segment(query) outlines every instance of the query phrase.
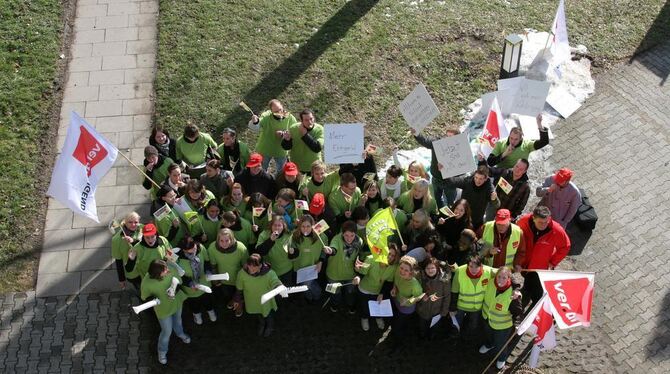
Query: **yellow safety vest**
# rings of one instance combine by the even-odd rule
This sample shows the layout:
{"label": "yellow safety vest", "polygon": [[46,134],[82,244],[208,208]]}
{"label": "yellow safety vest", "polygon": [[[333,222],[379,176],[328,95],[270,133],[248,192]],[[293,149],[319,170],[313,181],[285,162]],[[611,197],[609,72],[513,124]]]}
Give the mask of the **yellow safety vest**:
{"label": "yellow safety vest", "polygon": [[495,283],[495,279],[491,278],[486,290],[482,310],[482,317],[488,320],[490,327],[495,330],[502,330],[510,328],[513,326],[513,319],[511,314],[509,311],[509,306],[511,302],[511,298],[513,291],[511,287],[496,296],[497,290]]}
{"label": "yellow safety vest", "polygon": [[467,264],[461,266],[457,269],[457,273],[459,285],[457,307],[460,310],[467,312],[476,312],[482,309],[482,305],[487,284],[490,283],[491,268],[483,265],[482,275],[474,285],[472,281],[467,275]]}
{"label": "yellow safety vest", "polygon": [[[521,228],[515,224],[511,224],[512,231],[509,239],[507,242],[506,253],[505,266],[511,269],[513,268],[513,264],[514,258],[520,243],[522,232]],[[485,243],[493,247],[494,239],[495,221],[491,221],[486,223],[485,222],[482,238]],[[485,263],[491,267],[493,264],[493,257],[489,257],[485,259]]]}

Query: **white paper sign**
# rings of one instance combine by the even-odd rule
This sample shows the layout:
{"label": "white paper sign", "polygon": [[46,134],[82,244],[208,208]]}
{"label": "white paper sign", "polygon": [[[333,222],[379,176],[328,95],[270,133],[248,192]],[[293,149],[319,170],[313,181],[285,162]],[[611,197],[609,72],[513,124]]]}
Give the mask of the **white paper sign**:
{"label": "white paper sign", "polygon": [[383,299],[380,304],[375,300],[368,301],[369,311],[371,317],[392,317],[393,313],[390,299]]}
{"label": "white paper sign", "polygon": [[473,171],[476,167],[468,139],[467,134],[463,133],[458,135],[444,138],[433,142],[433,147],[439,163],[443,166],[441,170],[442,178],[447,178]]}
{"label": "white paper sign", "polygon": [[174,204],[173,207],[176,212],[177,210],[177,212],[182,219],[184,218],[184,213],[191,211],[191,209],[187,202],[185,197],[181,197],[176,199]]}
{"label": "white paper sign", "polygon": [[567,118],[577,110],[581,105],[573,96],[564,89],[560,87],[554,87],[550,92],[546,99],[547,103],[553,107],[563,118]]}
{"label": "white paper sign", "polygon": [[487,115],[489,110],[491,107],[494,97],[497,98],[500,108],[504,116],[509,115],[514,101],[514,95],[516,91],[515,89],[506,89],[487,93],[481,96],[482,104],[480,111],[483,115]]}
{"label": "white paper sign", "polygon": [[437,324],[441,318],[441,316],[440,314],[436,314],[431,320],[430,328],[431,328]]}
{"label": "white paper sign", "polygon": [[551,84],[549,82],[535,81],[536,80],[523,79],[515,93],[514,97],[514,101],[510,112],[522,115],[535,116],[542,112],[549,90]]}
{"label": "white paper sign", "polygon": [[313,280],[318,278],[317,265],[311,265],[313,266],[309,266],[299,269],[296,273],[296,277],[297,275],[296,282],[298,284],[303,283],[308,281]]}
{"label": "white paper sign", "polygon": [[[540,135],[539,130],[537,126],[537,121],[535,117],[525,116],[519,116],[518,119],[523,132],[524,139],[533,140],[540,140]],[[551,129],[548,129],[550,139],[553,139],[554,137]]]}
{"label": "white paper sign", "polygon": [[510,90],[515,91],[520,87],[521,83],[526,78],[522,77],[513,77],[515,78],[502,79],[498,80],[497,83],[498,90]]}
{"label": "white paper sign", "polygon": [[352,124],[328,124],[324,125],[324,154],[325,162],[329,164],[363,163],[364,139],[364,125],[360,123]]}
{"label": "white paper sign", "polygon": [[399,105],[399,109],[406,122],[415,130],[417,134],[430,124],[430,122],[440,114],[439,110],[425,87],[421,82],[414,89]]}

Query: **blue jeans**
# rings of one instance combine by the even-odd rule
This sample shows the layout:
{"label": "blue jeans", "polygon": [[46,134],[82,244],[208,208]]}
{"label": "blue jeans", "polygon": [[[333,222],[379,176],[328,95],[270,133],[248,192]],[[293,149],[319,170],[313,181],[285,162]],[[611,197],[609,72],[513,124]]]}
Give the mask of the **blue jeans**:
{"label": "blue jeans", "polygon": [[[512,327],[506,329],[500,330],[495,330],[490,326],[488,321],[481,319],[485,325],[486,339],[485,346],[494,348],[494,354],[501,350],[512,332]],[[497,359],[497,361],[506,361],[509,354],[510,348],[508,345],[500,354]]]}
{"label": "blue jeans", "polygon": [[262,166],[263,170],[267,171],[271,160],[274,159],[275,161],[275,165],[276,169],[274,175],[276,177],[282,172],[284,165],[287,161],[287,157],[269,157],[263,156]]}
{"label": "blue jeans", "polygon": [[184,337],[185,335],[183,328],[181,315],[183,310],[180,307],[175,313],[163,319],[159,319],[159,323],[161,327],[161,331],[158,340],[158,352],[163,354],[167,354],[168,350],[169,342],[171,334],[173,330],[178,337]]}
{"label": "blue jeans", "polygon": [[[466,330],[470,330],[472,332],[476,332],[479,327],[480,320],[482,319],[481,315],[481,311],[473,312],[468,312],[458,309],[455,317],[460,326],[461,337],[463,336]],[[469,326],[463,326],[467,317],[468,322],[467,325]]]}
{"label": "blue jeans", "polygon": [[305,298],[309,301],[318,301],[321,297],[321,295],[322,291],[317,279],[314,279],[300,284],[308,286],[308,290],[305,294]]}

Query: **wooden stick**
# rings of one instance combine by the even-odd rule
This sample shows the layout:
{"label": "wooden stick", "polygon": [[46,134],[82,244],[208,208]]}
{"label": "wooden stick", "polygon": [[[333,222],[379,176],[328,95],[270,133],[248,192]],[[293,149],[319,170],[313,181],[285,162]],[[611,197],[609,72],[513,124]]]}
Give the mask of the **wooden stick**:
{"label": "wooden stick", "polygon": [[391,212],[391,216],[397,229],[399,238],[400,238],[401,243],[404,247],[405,244],[404,241],[402,237],[401,230],[397,223],[396,218],[395,220],[395,215],[391,207],[388,207],[388,208]]}
{"label": "wooden stick", "polygon": [[553,34],[554,33],[550,31],[544,48],[543,48],[541,57],[544,57],[544,54],[546,50],[548,45],[549,45],[550,38],[551,38]]}
{"label": "wooden stick", "polygon": [[239,106],[243,108],[245,110],[249,112],[253,115],[255,115],[255,114],[246,103],[243,102],[245,101],[240,101]]}
{"label": "wooden stick", "polygon": [[123,157],[134,167],[145,177],[157,188],[160,189],[160,185],[159,185],[142,170],[134,163],[122,152],[121,151],[117,153],[119,154]]}

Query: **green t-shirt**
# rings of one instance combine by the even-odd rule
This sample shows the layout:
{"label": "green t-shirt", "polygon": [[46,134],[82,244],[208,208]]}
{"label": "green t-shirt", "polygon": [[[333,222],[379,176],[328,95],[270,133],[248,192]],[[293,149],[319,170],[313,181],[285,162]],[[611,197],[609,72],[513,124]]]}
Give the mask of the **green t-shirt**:
{"label": "green t-shirt", "polygon": [[[298,257],[292,260],[293,262],[293,270],[296,271],[302,268],[314,265],[319,261],[322,251],[323,245],[319,239],[312,241],[312,237],[303,237],[299,244],[294,241],[291,242],[293,248],[298,251]],[[323,232],[320,236],[323,243],[328,244],[328,239]]]}
{"label": "green t-shirt", "polygon": [[360,200],[361,194],[360,190],[357,186],[349,201],[340,188],[338,188],[332,191],[328,198],[328,203],[331,208],[336,216],[343,215],[345,211],[352,211],[358,204]]}
{"label": "green t-shirt", "polygon": [[[302,139],[300,132],[301,123],[296,123],[289,128],[292,141],[292,147],[289,152],[290,160],[296,164],[301,172],[306,173],[311,171],[311,166],[314,161],[322,159],[322,152],[313,152]],[[314,124],[313,128],[307,133],[323,147],[324,141],[323,127],[318,124]]]}
{"label": "green t-shirt", "polygon": [[170,272],[165,276],[160,279],[151,279],[148,274],[142,280],[140,289],[141,291],[141,297],[144,301],[150,298],[157,298],[161,303],[153,308],[156,315],[159,320],[164,319],[176,313],[182,306],[183,302],[187,297],[185,293],[178,287],[174,298],[170,298],[167,293],[167,289],[171,287],[173,277],[178,279],[181,285],[181,279],[175,269],[170,266],[169,268]]}
{"label": "green t-shirt", "polygon": [[178,244],[185,235],[187,231],[186,225],[180,218],[174,210],[171,210],[170,213],[161,219],[156,221],[156,224],[159,235],[166,237],[168,236],[171,229],[173,220],[176,219],[180,222],[175,236],[170,242],[172,246],[177,246]]}
{"label": "green t-shirt", "polygon": [[309,192],[309,196],[305,197],[310,201],[316,193],[322,193],[327,202],[332,191],[338,187],[339,183],[339,174],[336,172],[331,172],[325,176],[322,184],[318,186],[313,182],[311,177],[302,179],[304,180],[299,188],[301,196],[304,188],[307,188]]}
{"label": "green t-shirt", "polygon": [[[239,160],[231,160],[231,168],[233,163],[236,163],[236,165],[240,165],[240,170],[244,170],[248,162],[250,157],[250,153],[251,153],[247,144],[238,140],[240,153]],[[217,149],[217,151],[221,157],[223,162],[224,155],[225,151],[225,145],[222,143]]]}
{"label": "green t-shirt", "polygon": [[[274,243],[269,252],[263,259],[270,264],[279,277],[292,270],[293,266],[288,257],[288,246],[290,245],[291,237],[290,239],[291,233],[286,230]],[[269,230],[264,230],[259,236],[257,244],[262,244],[269,238],[271,233]]]}
{"label": "green t-shirt", "polygon": [[207,247],[216,240],[219,230],[221,226],[221,220],[211,221],[203,211],[204,214],[200,213],[198,217],[199,219],[199,223],[197,226],[197,231],[202,231],[200,228],[204,229],[207,239],[203,245]]}
{"label": "green t-shirt", "polygon": [[[535,140],[526,140],[522,141],[520,145],[515,148],[512,153],[503,159],[495,166],[502,169],[506,169],[511,168],[515,165],[518,160],[523,158],[528,159],[530,153],[535,150],[534,147]],[[490,152],[496,156],[500,156],[505,151],[507,147],[507,143],[508,139],[506,138],[500,140],[496,143],[492,152]]]}
{"label": "green t-shirt", "polygon": [[229,273],[229,280],[220,282],[226,285],[236,285],[236,276],[246,261],[249,256],[246,246],[238,240],[237,242],[235,250],[229,253],[224,253],[217,248],[217,243],[215,242],[210,245],[207,250],[210,263],[216,270],[218,274]]}
{"label": "green t-shirt", "polygon": [[351,281],[355,275],[354,268],[355,261],[359,254],[360,249],[362,246],[362,240],[360,237],[356,236],[353,243],[354,249],[348,256],[344,248],[345,246],[342,234],[340,233],[335,236],[330,243],[330,247],[336,249],[336,253],[328,258],[326,273],[328,279],[335,281]]}
{"label": "green t-shirt", "polygon": [[286,157],[287,153],[281,146],[281,142],[282,138],[276,135],[276,131],[285,131],[297,122],[294,116],[290,114],[285,118],[281,120],[276,119],[269,110],[262,113],[260,117],[259,124],[260,132],[257,141],[256,148],[256,152],[260,153],[263,157]]}
{"label": "green t-shirt", "polygon": [[423,292],[421,284],[417,279],[413,277],[408,280],[404,279],[399,275],[399,271],[395,271],[394,280],[394,284],[397,288],[398,292],[396,298],[401,302],[407,299],[420,296]]}
{"label": "green t-shirt", "polygon": [[[405,191],[399,198],[396,206],[411,215],[414,211],[414,199],[410,195],[412,191]],[[436,201],[432,196],[427,206],[420,207],[423,209],[430,215],[436,214],[438,213]]]}
{"label": "green t-shirt", "polygon": [[167,251],[172,249],[172,247],[166,238],[159,235],[156,240],[158,241],[157,247],[153,248],[145,246],[142,241],[136,244],[133,248],[137,252],[135,266],[133,270],[137,270],[137,274],[143,277],[148,271],[150,263],[157,259],[165,259]]}
{"label": "green t-shirt", "polygon": [[[151,179],[159,185],[168,178],[168,167],[175,162],[167,156],[159,168],[154,168],[151,177]],[[156,195],[158,191],[158,187],[152,184],[150,192],[151,197],[152,201],[156,199]]]}
{"label": "green t-shirt", "polygon": [[[241,229],[237,231],[233,230],[233,234],[236,240],[241,242],[248,246],[255,245],[256,241],[256,237],[253,231],[252,232],[252,227],[251,223],[244,218],[239,217]],[[254,219],[258,221],[258,218]]]}
{"label": "green t-shirt", "polygon": [[372,255],[366,257],[363,267],[358,271],[363,276],[359,284],[359,288],[370,294],[379,294],[385,281],[389,282],[393,281],[397,265],[386,265],[375,261]]}
{"label": "green t-shirt", "polygon": [[[195,283],[210,287],[211,287],[211,283],[206,279],[205,268],[204,269],[205,262],[209,261],[208,251],[200,244],[199,249],[198,258],[200,259],[199,263],[200,275],[198,279],[193,279],[193,270],[189,260],[181,255],[177,262],[177,263],[185,272],[183,277],[188,277],[194,280]],[[201,296],[205,292],[200,290],[191,288],[187,283],[183,289],[183,290],[189,298],[193,298]]]}
{"label": "green t-shirt", "polygon": [[[119,230],[112,238],[111,250],[112,254],[112,258],[116,260],[122,260],[124,267],[128,261],[128,253],[131,247],[131,245],[125,240],[121,234],[122,230]],[[131,237],[135,240],[141,240],[142,236],[142,229],[143,225],[139,224],[137,228]],[[131,272],[126,272],[124,268],[126,279],[132,279],[138,277],[139,275],[136,268]]]}
{"label": "green t-shirt", "polygon": [[217,145],[210,135],[206,133],[201,132],[195,142],[191,143],[187,142],[183,136],[179,137],[176,143],[176,157],[191,166],[198,166],[205,163],[208,146],[216,149]]}
{"label": "green t-shirt", "polygon": [[245,309],[248,314],[260,314],[264,317],[268,316],[271,310],[277,310],[277,304],[274,298],[261,305],[261,299],[262,295],[274,289],[282,284],[274,270],[270,270],[266,273],[262,275],[253,276],[249,274],[242,268],[236,278],[236,288],[243,292]]}

